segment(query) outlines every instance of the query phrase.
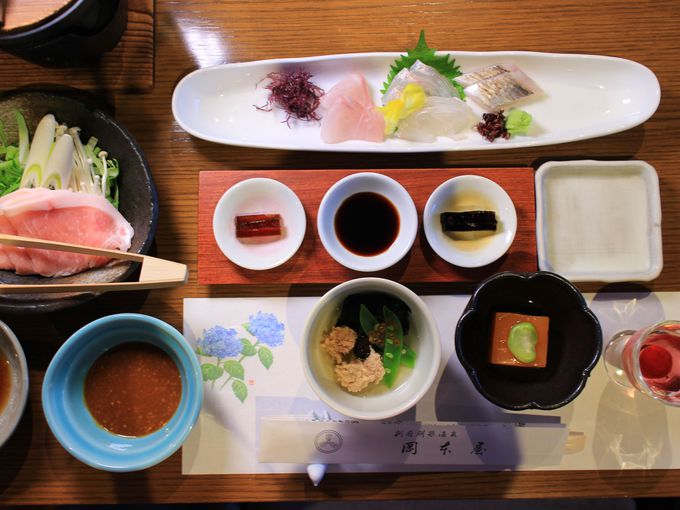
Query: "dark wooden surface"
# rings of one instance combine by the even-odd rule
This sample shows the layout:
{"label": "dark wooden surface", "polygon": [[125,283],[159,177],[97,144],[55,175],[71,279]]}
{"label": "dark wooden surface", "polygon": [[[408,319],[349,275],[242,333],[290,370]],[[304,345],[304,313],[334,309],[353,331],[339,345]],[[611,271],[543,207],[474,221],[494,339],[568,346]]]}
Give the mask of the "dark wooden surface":
{"label": "dark wooden surface", "polygon": [[[338,170],[287,170],[283,171],[253,171],[205,172],[201,174],[199,192],[198,277],[200,284],[261,284],[273,281],[290,284],[305,283],[337,284],[367,274],[345,268],[330,257],[319,240],[316,226],[319,205],[325,193],[334,183],[356,171]],[[371,275],[407,283],[432,282],[478,282],[498,271],[517,271],[528,272],[537,270],[535,221],[534,176],[531,168],[501,168],[491,169],[477,168],[473,169],[403,169],[378,171],[393,178],[408,190],[416,206],[420,225],[425,205],[431,193],[443,182],[458,175],[473,174],[483,176],[493,180],[503,187],[512,199],[516,209],[518,220],[517,234],[508,253],[496,262],[482,268],[462,268],[453,266],[439,257],[428,244],[423,231],[420,226],[411,252],[395,266]],[[225,191],[238,182],[252,177],[265,177],[275,179],[290,187],[302,202],[307,218],[305,238],[297,253],[283,265],[268,271],[253,271],[240,268],[223,255],[214,238],[212,225],[215,206]]]}
{"label": "dark wooden surface", "polygon": [[[315,499],[476,498],[647,496],[680,495],[680,471],[666,470],[642,471],[532,472],[362,475],[330,476],[316,489],[303,475],[249,476],[181,476],[181,457],[178,453],[160,465],[141,473],[117,474],[99,472],[82,465],[61,448],[47,428],[40,405],[40,386],[45,368],[57,348],[75,329],[102,315],[123,311],[148,313],[182,328],[182,299],[186,297],[321,294],[329,287],[273,284],[258,287],[198,285],[197,277],[197,235],[199,172],[203,170],[302,169],[349,169],[535,166],[548,159],[643,159],[659,172],[663,213],[664,272],[646,287],[658,291],[680,290],[680,77],[677,70],[680,51],[680,6],[676,0],[650,1],[523,0],[371,2],[363,0],[277,1],[158,0],[155,7],[155,87],[147,93],[123,93],[105,84],[95,88],[101,99],[114,107],[116,115],[140,142],[153,170],[161,203],[155,254],[189,264],[191,275],[188,285],[178,289],[104,296],[72,311],[40,316],[1,316],[19,335],[28,355],[32,381],[29,408],[17,432],[0,453],[0,504],[27,504],[155,502],[160,503]],[[656,73],[662,88],[661,104],[655,115],[642,126],[607,137],[561,145],[506,151],[402,155],[302,153],[221,146],[192,138],[174,122],[169,106],[173,87],[181,77],[193,69],[219,63],[352,52],[401,51],[415,44],[420,29],[426,29],[429,43],[438,49],[475,51],[522,50],[613,55],[642,62]],[[422,293],[470,291],[467,286],[426,284],[413,287]],[[3,90],[18,83],[4,80],[0,84]],[[598,290],[598,284],[580,286],[585,290]],[[607,288],[614,290],[630,287],[618,285]]]}
{"label": "dark wooden surface", "polygon": [[[116,47],[102,56],[99,62],[76,69],[68,68],[46,68],[23,60],[7,53],[0,52],[0,78],[3,90],[14,88],[38,85],[42,86],[55,85],[86,89],[104,95],[113,91],[149,91],[154,85],[154,0],[128,0],[128,23],[125,31]],[[16,8],[19,12],[30,11],[30,7],[35,6],[41,0],[18,0]],[[65,2],[49,1],[50,6]]]}

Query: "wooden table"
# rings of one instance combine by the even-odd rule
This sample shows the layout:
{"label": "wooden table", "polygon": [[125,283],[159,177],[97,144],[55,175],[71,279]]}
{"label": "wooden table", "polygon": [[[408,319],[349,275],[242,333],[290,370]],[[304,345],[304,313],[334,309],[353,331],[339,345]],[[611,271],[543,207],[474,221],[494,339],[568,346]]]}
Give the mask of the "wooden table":
{"label": "wooden table", "polygon": [[[659,172],[663,213],[664,271],[649,287],[653,290],[680,290],[680,75],[676,70],[680,50],[680,7],[676,0],[522,1],[518,0],[373,2],[363,0],[275,1],[156,0],[155,87],[147,93],[115,93],[106,89],[96,91],[114,103],[117,117],[138,139],[152,167],[160,198],[160,216],[155,246],[158,256],[188,263],[191,273],[189,284],[182,288],[148,293],[111,294],[67,312],[40,316],[1,316],[23,341],[31,370],[31,394],[27,411],[13,439],[0,451],[0,504],[74,504],[150,502],[159,503],[324,499],[587,497],[680,495],[680,471],[529,472],[355,475],[330,476],[316,489],[304,475],[252,476],[182,476],[180,453],[146,472],[114,475],[88,468],[65,452],[47,429],[39,400],[43,372],[57,348],[75,329],[100,316],[118,312],[140,312],[156,316],[182,329],[182,301],[184,297],[320,294],[327,288],[273,285],[263,287],[203,286],[197,284],[197,198],[199,170],[306,168],[393,168],[463,166],[534,166],[550,158],[641,159],[650,162]],[[169,106],[173,87],[184,74],[196,68],[223,63],[285,57],[373,51],[400,51],[415,44],[420,29],[426,29],[428,40],[436,48],[468,51],[523,50],[614,55],[641,62],[656,73],[662,88],[661,106],[646,124],[613,136],[569,144],[509,151],[399,155],[369,155],[289,152],[221,146],[192,138],[175,123]],[[583,287],[584,291],[599,289],[596,284]],[[462,289],[437,287],[436,292]],[[434,291],[423,285],[421,292]]]}

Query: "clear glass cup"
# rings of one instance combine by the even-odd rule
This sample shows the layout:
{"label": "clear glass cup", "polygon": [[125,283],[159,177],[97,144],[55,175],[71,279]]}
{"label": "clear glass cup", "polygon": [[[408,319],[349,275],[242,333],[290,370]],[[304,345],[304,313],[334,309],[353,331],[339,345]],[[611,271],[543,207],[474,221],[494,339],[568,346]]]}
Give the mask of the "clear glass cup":
{"label": "clear glass cup", "polygon": [[623,331],[615,335],[605,347],[604,356],[605,368],[611,380],[623,387],[636,390],[668,405],[680,406],[680,321],[669,320],[635,331]]}

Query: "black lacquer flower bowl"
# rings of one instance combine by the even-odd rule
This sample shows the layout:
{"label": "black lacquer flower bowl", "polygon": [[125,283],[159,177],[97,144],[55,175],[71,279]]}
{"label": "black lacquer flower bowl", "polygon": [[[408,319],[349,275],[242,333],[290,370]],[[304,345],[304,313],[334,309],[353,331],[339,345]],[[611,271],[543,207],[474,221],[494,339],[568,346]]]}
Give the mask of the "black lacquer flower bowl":
{"label": "black lacquer flower bowl", "polygon": [[[561,407],[573,400],[584,388],[591,371],[599,359],[602,348],[602,331],[597,318],[589,308],[583,296],[570,282],[558,275],[549,272],[523,273],[504,272],[495,275],[482,282],[471,298],[456,328],[455,345],[458,357],[474,385],[484,397],[496,405],[511,410],[538,409],[553,409]],[[493,321],[495,312],[507,312],[549,317],[547,362],[545,368],[494,365],[489,362]]]}

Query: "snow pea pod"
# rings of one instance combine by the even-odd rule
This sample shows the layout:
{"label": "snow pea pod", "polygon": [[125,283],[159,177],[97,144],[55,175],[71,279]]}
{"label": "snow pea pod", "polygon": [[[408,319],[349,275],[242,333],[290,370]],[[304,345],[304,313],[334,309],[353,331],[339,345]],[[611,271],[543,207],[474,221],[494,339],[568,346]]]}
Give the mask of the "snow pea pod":
{"label": "snow pea pod", "polygon": [[361,304],[359,314],[360,324],[362,329],[367,336],[372,332],[379,323],[379,322],[376,318],[364,304]]}
{"label": "snow pea pod", "polygon": [[392,387],[396,379],[401,360],[403,341],[403,332],[401,324],[397,316],[388,308],[384,305],[383,312],[386,327],[385,348],[383,358],[383,366],[385,370],[385,375],[383,380],[388,387]]}

